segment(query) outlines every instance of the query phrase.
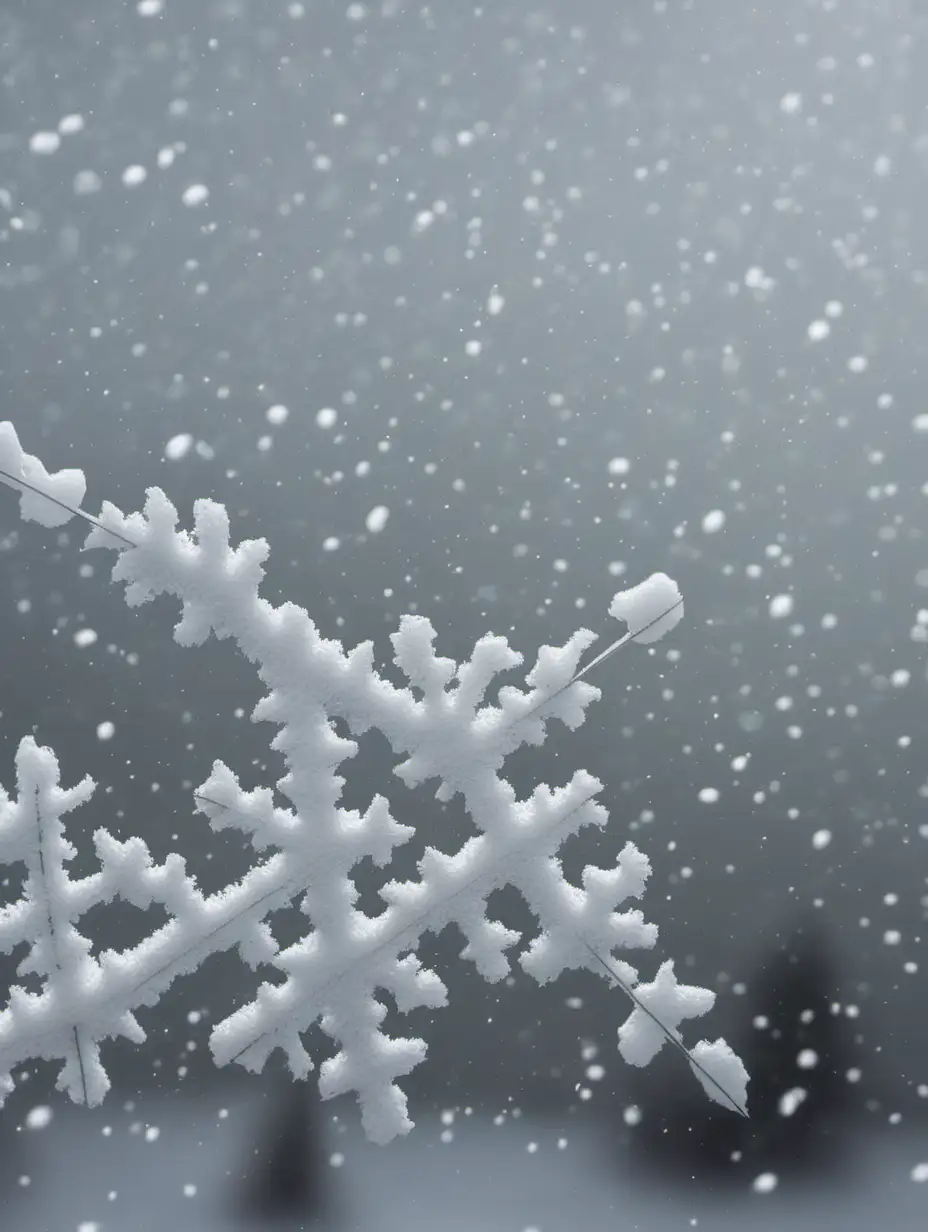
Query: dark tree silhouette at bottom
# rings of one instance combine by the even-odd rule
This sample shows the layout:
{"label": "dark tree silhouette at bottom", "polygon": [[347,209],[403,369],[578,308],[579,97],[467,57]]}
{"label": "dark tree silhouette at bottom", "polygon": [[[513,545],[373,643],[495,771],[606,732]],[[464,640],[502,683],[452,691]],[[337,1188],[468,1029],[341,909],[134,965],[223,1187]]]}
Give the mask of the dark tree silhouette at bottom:
{"label": "dark tree silhouette at bottom", "polygon": [[327,1210],[326,1164],[324,1159],[319,1122],[318,1099],[315,1088],[304,1082],[286,1081],[285,1087],[276,1097],[270,1116],[261,1133],[252,1158],[248,1161],[236,1211],[238,1215],[257,1222],[261,1226],[279,1224],[302,1227],[318,1220]]}
{"label": "dark tree silhouette at bottom", "polygon": [[749,1185],[760,1173],[771,1172],[780,1177],[818,1179],[841,1164],[849,1147],[842,1133],[850,1095],[846,1074],[852,1063],[846,1025],[830,1008],[836,997],[836,978],[820,926],[814,921],[802,924],[760,964],[743,1000],[749,1021],[736,1048],[751,1076],[748,1092],[750,1115],[748,1120],[690,1095],[664,1090],[658,1098],[641,1101],[645,1115],[631,1136],[630,1147],[636,1163],[652,1167],[687,1184],[695,1176],[709,1184]]}

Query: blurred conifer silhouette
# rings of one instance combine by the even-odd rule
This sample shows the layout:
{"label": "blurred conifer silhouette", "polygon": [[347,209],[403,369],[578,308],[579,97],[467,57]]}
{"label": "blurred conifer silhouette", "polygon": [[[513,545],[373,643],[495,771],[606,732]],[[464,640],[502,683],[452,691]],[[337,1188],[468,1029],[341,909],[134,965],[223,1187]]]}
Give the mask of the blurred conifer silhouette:
{"label": "blurred conifer silhouette", "polygon": [[677,1086],[639,1101],[645,1115],[631,1135],[630,1147],[636,1163],[677,1175],[682,1183],[690,1183],[694,1175],[710,1184],[748,1185],[761,1173],[816,1179],[840,1163],[848,1146],[842,1134],[850,1089],[845,1075],[852,1063],[846,1022],[830,1008],[837,999],[837,981],[823,929],[815,917],[795,925],[790,935],[761,960],[742,1000],[747,1021],[742,1025],[739,1051],[751,1076],[748,1092],[749,1121],[692,1098]]}
{"label": "blurred conifer silhouette", "polygon": [[270,1112],[261,1130],[253,1155],[247,1162],[243,1185],[238,1196],[237,1214],[262,1226],[282,1225],[303,1227],[320,1218],[327,1210],[326,1166],[323,1154],[318,1095],[314,1085],[290,1080],[288,1075],[274,1096]]}

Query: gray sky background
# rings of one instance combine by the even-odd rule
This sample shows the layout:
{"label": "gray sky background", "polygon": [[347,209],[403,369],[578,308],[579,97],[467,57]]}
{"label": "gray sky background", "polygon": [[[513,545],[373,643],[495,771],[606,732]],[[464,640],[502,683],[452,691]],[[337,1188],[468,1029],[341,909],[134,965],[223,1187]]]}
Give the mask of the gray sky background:
{"label": "gray sky background", "polygon": [[[568,847],[567,867],[609,862],[632,836],[655,865],[644,909],[661,933],[641,972],[672,955],[691,980],[720,990],[710,1038],[742,1022],[758,960],[808,912],[817,914],[836,961],[835,1000],[859,1006],[866,1093],[914,1115],[927,1074],[921,932],[926,908],[925,643],[912,635],[928,597],[923,527],[928,448],[923,390],[926,289],[926,14],[902,0],[832,3],[492,4],[209,3],[4,2],[0,18],[0,395],[29,452],[87,471],[91,510],[107,499],[138,509],[147,485],[162,485],[189,523],[191,501],[207,494],[228,504],[237,537],[265,535],[273,545],[265,595],[304,604],[327,636],[375,641],[382,664],[401,613],[420,610],[438,627],[440,652],[463,658],[489,628],[527,655],[584,625],[612,638],[607,609],[613,592],[663,569],[681,585],[687,618],[653,654],[634,646],[595,676],[604,693],[582,729],[513,760],[520,791],[584,767],[603,780],[611,827]],[[0,773],[9,785],[16,742],[31,730],[58,750],[66,783],[90,772],[102,785],[94,814],[74,819],[79,843],[100,824],[145,837],[160,856],[179,845],[209,887],[244,867],[241,849],[191,814],[189,792],[220,756],[251,786],[279,777],[267,730],[234,715],[259,700],[252,674],[222,645],[191,653],[173,644],[169,603],[129,612],[107,579],[105,555],[79,556],[81,538],[18,525],[14,500],[0,492],[4,579]],[[426,1027],[431,1053],[409,1088],[475,1102],[508,1087],[563,1095],[582,1079],[581,1039],[601,1040],[616,1084],[625,1082],[611,1049],[626,1007],[595,981],[488,989],[457,961],[451,937],[423,948],[443,965],[453,1004]],[[164,998],[146,1055],[113,1049],[125,1083],[170,1085],[181,1059],[200,1082],[220,1082],[206,1059],[207,1019],[194,1033],[183,1014],[206,1006],[216,1020],[242,996],[240,965],[219,960]],[[349,769],[348,804],[385,789],[426,841],[450,847],[467,833],[466,818],[387,781],[385,749],[369,738]],[[145,927],[129,913],[92,922],[101,945]],[[197,446],[173,462],[164,447],[185,432]],[[365,515],[382,504],[390,515],[379,534],[366,530]],[[530,923],[516,902],[503,901],[503,918]],[[89,649],[72,640],[86,626],[100,635]],[[272,405],[289,408],[285,424],[267,422]],[[117,729],[106,745],[95,732],[108,719]]]}

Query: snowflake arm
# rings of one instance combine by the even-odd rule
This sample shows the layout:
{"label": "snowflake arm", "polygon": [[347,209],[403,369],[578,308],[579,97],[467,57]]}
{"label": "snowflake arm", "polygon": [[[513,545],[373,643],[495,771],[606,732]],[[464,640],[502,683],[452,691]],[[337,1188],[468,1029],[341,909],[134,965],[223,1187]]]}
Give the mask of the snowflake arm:
{"label": "snowflake arm", "polygon": [[[277,949],[264,918],[302,893],[310,879],[300,859],[315,860],[316,849],[292,814],[272,807],[269,792],[239,793],[239,806],[250,821],[259,850],[273,839],[284,849],[254,867],[239,881],[207,897],[201,894],[179,855],[169,855],[162,865],[154,864],[146,845],[137,837],[122,843],[102,828],[93,834],[101,871],[83,879],[70,879],[65,866],[77,852],[64,836],[63,815],[90,800],[95,786],[89,778],[67,791],[59,786],[59,766],[53,753],[28,737],[21,742],[16,757],[17,799],[0,789],[0,863],[24,863],[26,872],[21,898],[0,910],[0,950],[7,952],[25,942],[30,950],[17,969],[20,976],[37,976],[43,987],[37,994],[15,986],[0,1017],[0,1094],[12,1090],[10,1070],[32,1057],[65,1062],[57,1084],[77,1102],[99,1104],[110,1085],[100,1058],[100,1042],[119,1034],[139,1044],[146,1038],[131,1010],[155,1003],[176,977],[196,970],[210,954],[235,946],[249,965],[271,961]],[[171,918],[134,947],[92,956],[90,942],[75,925],[90,908],[118,896],[142,909],[159,902]],[[359,842],[381,860],[412,831],[395,823],[379,798],[362,818],[345,813],[345,845],[356,859]],[[205,788],[221,799],[239,786],[230,772],[218,762]],[[215,829],[229,823],[217,806]]]}
{"label": "snowflake arm", "polygon": [[126,1007],[101,1004],[97,997],[102,980],[99,963],[90,955],[91,943],[75,928],[75,922],[95,902],[106,896],[105,875],[74,882],[68,876],[64,865],[77,853],[64,836],[63,815],[91,798],[95,785],[89,777],[70,790],[60,788],[58,765],[52,753],[28,737],[21,742],[16,759],[18,798],[13,802],[4,791],[0,800],[0,860],[25,864],[27,870],[22,899],[0,915],[0,946],[6,953],[19,943],[28,942],[31,949],[18,968],[19,975],[34,974],[44,981],[44,991],[37,995],[14,986],[7,1006],[0,1014],[0,1085],[5,1096],[12,1090],[11,1069],[23,1060],[32,1057],[64,1060],[57,1084],[78,1101],[94,1104],[100,1101],[110,1085],[99,1057],[99,1041],[120,1034],[138,1042],[145,1037]]}
{"label": "snowflake arm", "polygon": [[[585,825],[605,826],[609,814],[594,798],[601,784],[582,771],[562,788],[539,787],[523,801],[500,774],[505,759],[522,745],[542,745],[553,717],[575,730],[600,691],[580,679],[579,659],[595,635],[582,629],[560,648],[543,647],[523,689],[503,686],[494,704],[483,701],[495,676],[522,663],[503,637],[482,637],[464,664],[435,655],[433,625],[422,616],[405,616],[392,638],[396,664],[410,684],[398,689],[375,671],[370,643],[346,653],[339,642],[323,638],[306,612],[293,604],[273,605],[258,594],[269,549],[263,539],[232,546],[226,508],[207,499],[195,502],[193,532],[177,530],[178,513],[162,491],[152,487],[142,512],[126,516],[107,502],[85,546],[118,550],[112,579],[124,583],[130,607],[170,592],[182,603],[174,639],[186,646],[201,644],[210,634],[234,640],[269,690],[251,715],[280,725],[271,747],[283,753],[288,772],[276,785],[293,809],[273,810],[268,793],[244,793],[231,771],[218,763],[198,799],[214,826],[235,825],[250,833],[255,850],[278,849],[237,885],[204,900],[176,857],[160,871],[147,867],[147,851],[109,850],[109,865],[135,869],[120,891],[132,901],[159,894],[174,918],[130,955],[101,955],[98,970],[122,981],[123,1008],[152,1003],[175,975],[194,968],[213,949],[237,943],[248,961],[270,961],[282,978],[213,1029],[213,1058],[259,1070],[274,1047],[283,1047],[296,1077],[312,1069],[299,1034],[318,1020],[339,1048],[319,1073],[323,1095],[357,1091],[369,1136],[383,1142],[411,1127],[397,1081],[425,1056],[422,1040],[390,1040],[380,1029],[384,1013],[375,991],[386,988],[403,1009],[444,1004],[446,988],[413,954],[422,935],[455,922],[467,938],[464,953],[488,980],[504,977],[518,935],[486,917],[487,897],[500,885],[516,885],[537,918],[541,931],[520,959],[524,969],[542,983],[575,966],[603,973],[603,953],[654,946],[657,930],[636,910],[615,910],[627,898],[641,896],[649,871],[647,859],[628,843],[615,869],[586,868],[579,887],[566,881],[557,855],[564,841]],[[386,863],[395,844],[409,836],[378,797],[363,818],[338,807],[343,781],[335,769],[359,747],[333,730],[338,718],[356,735],[379,728],[400,760],[394,772],[410,786],[434,780],[438,800],[461,796],[479,834],[451,856],[427,848],[416,880],[384,886],[385,912],[373,918],[357,910],[351,870],[366,854]],[[593,661],[600,662],[629,640],[655,641],[682,617],[682,601],[673,581],[658,573],[613,601],[612,613],[628,622],[630,631]],[[709,1009],[713,994],[677,986],[662,967],[654,984],[639,987],[667,1007],[675,1040],[681,1019]],[[277,953],[263,915],[297,893],[313,927],[302,940]],[[21,450],[10,425],[0,435],[0,469],[19,488],[60,482]],[[621,1038],[635,1056],[652,1055],[655,1043],[635,1008]],[[723,1041],[697,1046],[716,1069],[735,1072]],[[625,962],[613,968],[631,989],[638,973]]]}
{"label": "snowflake arm", "polygon": [[50,474],[38,458],[25,452],[22,448],[12,423],[4,421],[0,423],[0,479],[20,493],[20,514],[23,519],[36,521],[49,528],[55,528],[66,524],[83,501],[86,490],[86,484],[83,472],[77,469],[67,469]]}

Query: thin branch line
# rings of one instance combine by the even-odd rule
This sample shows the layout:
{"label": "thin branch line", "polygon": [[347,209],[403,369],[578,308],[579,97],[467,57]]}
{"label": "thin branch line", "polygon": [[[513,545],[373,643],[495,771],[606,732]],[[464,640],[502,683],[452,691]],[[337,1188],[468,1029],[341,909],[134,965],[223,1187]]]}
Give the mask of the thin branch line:
{"label": "thin branch line", "polygon": [[[34,790],[34,804],[37,835],[37,850],[40,874],[42,881],[42,889],[46,902],[46,917],[56,970],[60,975],[63,971],[57,936],[51,910],[51,895],[45,865],[44,836],[41,807],[39,801],[40,794],[38,786]],[[72,1024],[72,1030],[79,1069],[84,1103],[88,1102],[88,1092],[79,1032],[77,1024]]]}
{"label": "thin branch line", "polygon": [[34,493],[43,497],[71,514],[82,518],[93,526],[106,532],[121,540],[124,544],[130,547],[138,547],[139,545],[119,532],[113,530],[80,508],[74,508],[61,500],[38,487],[19,477],[15,476],[0,468],[0,477],[19,487],[25,488]]}
{"label": "thin branch line", "polygon": [[[194,944],[189,946],[173,959],[146,975],[144,979],[133,985],[130,991],[132,997],[172,968],[181,964],[187,957],[205,944],[209,943],[226,929],[240,921],[242,917],[251,913],[265,901],[278,895],[286,895],[290,901],[301,891],[301,883],[292,877],[255,898],[252,902],[245,905],[234,915],[199,938]],[[232,888],[242,885],[247,878],[247,874],[241,880],[230,884]],[[262,860],[249,871],[255,871],[260,867],[265,867],[267,862]],[[216,897],[231,887],[227,886],[215,894],[208,896],[206,900]],[[255,923],[262,923],[269,912],[266,909]],[[178,917],[174,916],[168,924],[161,927],[166,928]]]}
{"label": "thin branch line", "polygon": [[694,1067],[720,1091],[738,1113],[746,1119],[750,1119],[748,1113],[718,1081],[692,1054],[681,1041],[637,995],[634,991],[604,959],[582,938],[584,945],[602,966],[617,985],[633,1002],[641,1011],[657,1025],[670,1043],[681,1052]]}
{"label": "thin branch line", "polygon": [[594,667],[603,662],[626,645],[657,624],[683,604],[682,597],[673,604],[641,628],[634,632],[630,631],[618,639],[573,675],[569,681],[538,702],[529,710],[522,715],[515,717],[508,726],[512,726],[529,718],[565,691]]}

